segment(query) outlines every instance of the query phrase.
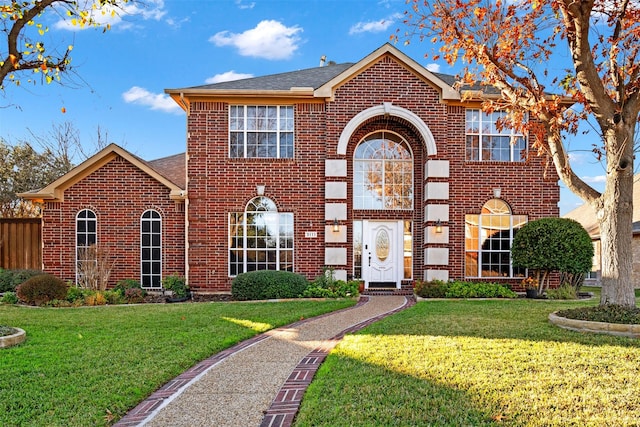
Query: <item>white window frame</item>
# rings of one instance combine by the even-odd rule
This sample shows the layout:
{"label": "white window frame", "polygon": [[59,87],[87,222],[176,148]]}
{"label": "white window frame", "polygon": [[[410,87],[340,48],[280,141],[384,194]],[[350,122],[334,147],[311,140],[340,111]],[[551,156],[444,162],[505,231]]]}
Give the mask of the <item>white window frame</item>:
{"label": "white window frame", "polygon": [[[248,202],[243,212],[230,213],[228,221],[229,248],[228,271],[229,277],[234,277],[244,272],[260,270],[281,270],[284,265],[287,271],[295,271],[294,259],[295,249],[294,231],[295,221],[293,213],[287,212],[278,212],[275,203],[269,198],[259,195]],[[271,235],[275,240],[271,247],[260,247],[258,242],[262,239],[256,237],[255,246],[250,245],[248,234],[247,214],[257,214],[262,213],[269,218],[272,226],[277,226],[277,232]],[[262,255],[267,259],[271,255],[275,255],[275,259],[271,261],[260,262],[250,262],[249,258],[250,252]],[[233,254],[238,254],[242,258],[241,262],[233,261]],[[267,266],[271,265],[276,268],[249,268],[249,266]],[[291,233],[289,239],[286,235],[287,232]],[[287,256],[283,257],[286,252]]]}
{"label": "white window frame", "polygon": [[[496,127],[497,120],[507,114],[505,111],[497,111],[490,113],[485,112],[480,109],[471,109],[466,109],[465,116],[465,160],[469,162],[483,161],[504,162],[525,162],[526,156],[522,157],[521,152],[527,152],[528,148],[528,142],[526,136],[517,132],[513,128],[504,127],[499,131]],[[499,151],[500,147],[483,150],[483,143],[494,138],[508,138],[509,150],[509,159],[507,160],[494,158],[494,153]],[[477,156],[469,155],[469,137],[476,138],[477,148]],[[524,145],[521,151],[516,152],[517,142],[520,139]],[[489,158],[484,158],[484,152],[489,153]],[[470,116],[473,116],[475,120],[470,120]]]}
{"label": "white window frame", "polygon": [[[156,209],[147,209],[140,217],[140,284],[143,289],[162,289],[163,256],[162,255],[163,233],[162,215]],[[159,261],[160,267],[158,274],[153,272],[153,264]],[[144,263],[149,261],[150,273],[144,273]],[[143,256],[145,249],[149,250],[150,258],[146,261]],[[154,246],[153,237],[155,234],[159,235],[159,243]],[[159,223],[159,232],[153,232],[153,223]],[[149,234],[149,245],[144,245],[144,235]],[[159,251],[159,260],[153,257],[154,248]],[[151,286],[145,286],[145,277],[150,277]],[[144,228],[144,222],[149,222],[149,231],[145,233]],[[158,286],[153,286],[154,278],[158,278]],[[150,218],[145,218],[145,214],[150,214]]]}
{"label": "white window frame", "polygon": [[[515,275],[510,249],[513,245],[514,234],[514,218],[521,220],[521,226],[528,222],[528,215],[513,215],[511,208],[503,199],[491,199],[484,204],[481,212],[477,214],[469,214],[465,215],[465,277],[472,278],[497,278],[495,279],[507,278],[524,277],[524,273]],[[509,249],[482,249],[483,244],[488,238],[484,238],[482,231],[486,226],[483,220],[488,217],[500,217],[503,216],[509,217],[508,241]],[[492,275],[483,275],[483,263],[482,256],[487,253],[500,254],[508,254],[509,260],[509,269],[508,276]],[[467,274],[467,254],[476,253],[477,269],[475,275]],[[482,211],[487,211],[491,212],[490,204],[500,202],[509,211],[504,213],[482,213]],[[469,227],[475,228],[477,237],[477,247],[468,248],[467,244],[467,240],[471,239],[475,240],[473,232],[470,236],[466,234],[470,231]],[[477,224],[470,225],[472,218],[476,219]],[[490,218],[488,223],[492,223]]]}
{"label": "white window frame", "polygon": [[[295,156],[295,113],[294,106],[290,105],[229,105],[229,146],[229,158],[276,158],[293,159]],[[266,156],[249,156],[248,142],[249,138],[248,135],[253,133],[258,134],[275,134],[276,156],[269,156],[268,149]],[[249,129],[250,113],[251,109],[265,109],[265,112],[272,108],[276,108],[275,129],[271,128],[266,124],[267,120],[265,118],[263,128]],[[243,142],[242,155],[234,155],[234,148],[232,145],[232,134],[241,135]],[[284,134],[290,136],[291,140],[291,151],[290,156],[283,152],[284,144],[283,138]],[[233,114],[239,110],[243,111],[242,114]],[[257,122],[255,117],[252,122]]]}
{"label": "white window frame", "polygon": [[[79,256],[79,251],[82,249],[86,250],[92,246],[98,244],[98,224],[96,212],[89,208],[85,208],[77,212],[75,219],[75,267],[76,275],[75,273],[76,284],[79,284],[81,280],[79,268],[79,263],[81,260]],[[81,220],[85,223],[85,229],[82,233],[84,237],[85,245],[79,245],[78,242],[80,233],[78,225]],[[94,232],[89,232],[89,223],[94,223]],[[94,241],[90,244],[86,244],[92,234]],[[81,218],[79,216],[85,212],[85,218]],[[91,219],[87,214],[91,213]]]}
{"label": "white window frame", "polygon": [[[415,197],[414,190],[414,155],[408,142],[401,136],[394,132],[386,130],[377,130],[367,135],[359,142],[354,151],[353,164],[353,210],[413,210]],[[410,205],[406,207],[386,207],[386,171],[387,163],[396,163],[409,165],[411,185],[410,186],[410,194],[402,197],[410,201]],[[403,147],[408,152],[410,159],[403,160],[382,158],[378,159],[356,158],[358,147],[372,139],[381,139],[393,142]],[[367,189],[358,187],[364,187],[365,183],[357,183],[358,175],[358,165],[373,164],[382,163],[382,185],[380,189],[380,200],[381,206],[365,206],[366,200],[370,200],[366,196]],[[392,134],[393,139],[385,137]],[[375,136],[380,134],[379,138]],[[362,192],[362,196],[358,195]]]}

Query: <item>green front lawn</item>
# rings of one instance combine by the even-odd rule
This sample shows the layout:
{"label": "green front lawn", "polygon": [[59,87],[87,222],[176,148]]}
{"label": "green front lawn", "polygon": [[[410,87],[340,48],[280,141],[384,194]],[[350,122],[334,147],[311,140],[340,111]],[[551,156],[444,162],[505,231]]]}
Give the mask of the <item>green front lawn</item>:
{"label": "green front lawn", "polygon": [[355,335],[348,335],[328,357],[305,395],[295,426],[625,426],[640,426],[640,340],[602,335],[583,334],[560,329],[548,323],[547,314],[559,309],[597,304],[597,300],[587,302],[521,301],[424,301],[409,309],[374,324]]}
{"label": "green front lawn", "polygon": [[243,303],[207,303],[69,308],[36,308],[0,305],[0,324],[23,328],[27,333],[27,341],[21,345],[0,350],[0,426],[90,426],[111,424],[162,385],[196,363],[243,340],[269,329],[352,305],[356,300],[318,301],[301,300],[286,302]]}

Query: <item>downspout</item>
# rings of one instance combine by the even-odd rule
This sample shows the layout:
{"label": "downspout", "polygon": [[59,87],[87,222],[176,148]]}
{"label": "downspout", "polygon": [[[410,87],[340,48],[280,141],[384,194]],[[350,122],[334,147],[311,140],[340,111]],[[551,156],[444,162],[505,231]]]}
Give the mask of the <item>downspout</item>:
{"label": "downspout", "polygon": [[[189,156],[188,148],[189,134],[188,127],[189,126],[185,126],[186,130],[185,157],[185,189],[187,192],[186,197],[184,201],[185,205],[184,219],[185,229],[184,257],[185,259],[185,281],[188,287],[190,282],[189,265],[189,222],[188,218],[189,206],[189,197],[188,193],[189,183],[188,162]],[[183,91],[180,94],[180,100],[185,110],[187,117],[187,125],[188,125],[188,117],[190,112],[187,104],[185,101]]]}

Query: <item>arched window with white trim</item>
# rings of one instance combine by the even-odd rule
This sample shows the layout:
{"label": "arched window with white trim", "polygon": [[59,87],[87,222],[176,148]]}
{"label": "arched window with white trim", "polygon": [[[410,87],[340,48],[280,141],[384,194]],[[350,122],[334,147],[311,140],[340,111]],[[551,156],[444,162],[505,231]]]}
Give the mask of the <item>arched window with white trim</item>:
{"label": "arched window with white trim", "polygon": [[96,263],[95,254],[95,248],[97,244],[97,217],[95,212],[89,209],[83,209],[77,213],[76,218],[76,283],[82,286],[86,285],[83,281],[90,278],[85,277],[88,271],[92,271],[91,264]]}
{"label": "arched window with white trim", "polygon": [[151,209],[144,212],[141,217],[140,231],[141,243],[141,287],[147,289],[160,289],[162,277],[162,219],[160,213]]}
{"label": "arched window with white trim", "polygon": [[516,233],[528,220],[527,215],[512,215],[511,209],[507,203],[500,199],[491,199],[484,204],[479,214],[465,214],[465,277],[523,277],[525,270],[512,267],[510,250]]}
{"label": "arched window with white trim", "polygon": [[354,155],[353,194],[353,205],[355,209],[394,210],[413,209],[413,157],[408,144],[403,138],[396,134],[388,131],[379,131],[366,136],[357,146]]}
{"label": "arched window with white trim", "polygon": [[280,270],[293,271],[293,242],[294,226],[293,213],[286,213],[278,212],[276,205],[270,198],[259,196],[250,201],[243,212],[230,213],[229,218],[229,276],[235,276],[244,272],[259,270]]}

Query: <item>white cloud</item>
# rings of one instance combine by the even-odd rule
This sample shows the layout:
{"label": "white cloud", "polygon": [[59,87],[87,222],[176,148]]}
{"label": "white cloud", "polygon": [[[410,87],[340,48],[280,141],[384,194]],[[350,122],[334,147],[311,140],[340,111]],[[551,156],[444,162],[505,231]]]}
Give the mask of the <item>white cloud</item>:
{"label": "white cloud", "polygon": [[223,73],[217,74],[205,80],[206,84],[211,84],[229,81],[244,79],[253,77],[253,74],[240,73],[236,73],[236,72],[232,70]]}
{"label": "white cloud", "polygon": [[401,19],[403,15],[399,13],[396,13],[386,18],[381,19],[377,21],[363,22],[359,22],[355,24],[350,28],[349,33],[350,35],[355,34],[368,32],[372,33],[376,33],[386,31],[396,20]]}
{"label": "white cloud", "polygon": [[236,0],[235,3],[239,8],[240,9],[252,9],[254,8],[256,3],[255,2],[251,2],[247,4],[245,4],[244,5],[243,0]]}
{"label": "white cloud", "polygon": [[254,28],[238,34],[227,31],[218,32],[208,40],[219,47],[224,46],[232,46],[238,49],[240,55],[262,58],[273,60],[284,59],[289,59],[299,47],[300,37],[297,35],[304,30],[298,26],[288,27],[277,21],[271,20],[263,20]]}
{"label": "white cloud", "polygon": [[589,184],[598,184],[605,183],[606,181],[606,175],[599,175],[595,176],[586,176],[582,177],[583,181],[584,181]]}
{"label": "white cloud", "polygon": [[182,109],[166,94],[155,94],[143,88],[135,86],[122,94],[124,101],[128,103],[149,107],[152,110],[158,110],[170,113],[181,113]]}
{"label": "white cloud", "polygon": [[426,65],[426,69],[432,72],[438,73],[439,71],[440,73],[440,65],[436,63],[431,63]]}
{"label": "white cloud", "polygon": [[573,165],[582,165],[586,163],[594,158],[592,154],[588,154],[583,152],[568,152],[569,160]]}
{"label": "white cloud", "polygon": [[[78,5],[78,9],[89,11],[90,15],[94,22],[101,26],[109,25],[113,27],[128,28],[132,26],[131,23],[123,20],[123,16],[135,16],[140,17],[144,20],[161,20],[166,14],[166,10],[164,10],[164,0],[147,0],[144,4],[138,3],[128,3],[119,8],[114,7],[110,5],[100,6],[97,1],[91,0],[81,0]],[[54,24],[54,28],[63,30],[78,31],[88,29],[94,27],[88,26],[81,27],[73,24],[72,20],[67,17],[66,12],[58,14],[67,18],[58,21]],[[91,8],[95,3],[96,9]]]}
{"label": "white cloud", "polygon": [[169,26],[175,29],[180,29],[183,25],[183,24],[191,22],[191,19],[188,17],[183,18],[179,20],[170,17],[165,20],[165,21]]}

